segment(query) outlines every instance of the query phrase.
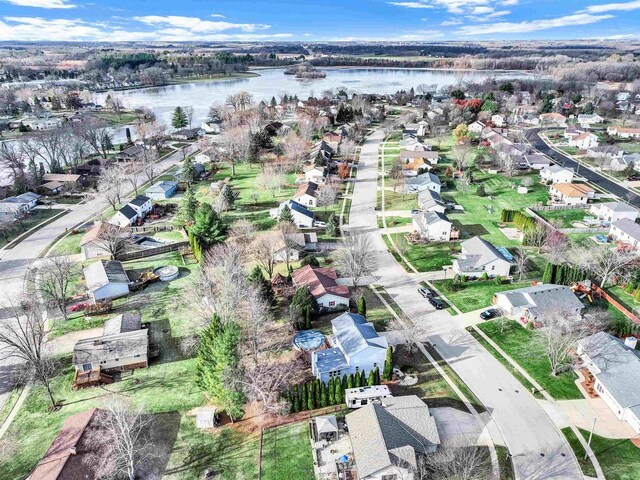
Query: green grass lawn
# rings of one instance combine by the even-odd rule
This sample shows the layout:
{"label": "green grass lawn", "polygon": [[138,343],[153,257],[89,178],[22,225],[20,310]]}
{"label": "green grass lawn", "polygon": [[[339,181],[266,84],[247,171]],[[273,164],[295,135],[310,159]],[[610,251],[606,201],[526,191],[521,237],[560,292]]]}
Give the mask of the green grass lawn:
{"label": "green grass lawn", "polygon": [[62,238],[48,254],[52,256],[59,255],[68,255],[77,254],[81,253],[81,249],[79,243],[83,236],[85,232],[80,232],[76,233],[72,233]]}
{"label": "green grass lawn", "polygon": [[523,282],[507,283],[499,285],[495,284],[493,280],[481,281],[471,281],[464,283],[457,283],[456,287],[461,288],[457,291],[450,291],[445,288],[445,281],[434,281],[434,285],[457,307],[464,313],[485,307],[491,306],[492,300],[495,293],[530,286],[530,282]]}
{"label": "green grass lawn", "polygon": [[640,303],[634,301],[632,295],[624,291],[624,290],[621,286],[615,285],[617,286],[607,287],[607,292],[627,308],[632,313],[636,308],[640,308]]}
{"label": "green grass lawn", "polygon": [[596,472],[589,458],[585,459],[585,451],[577,436],[570,427],[566,427],[561,430],[567,441],[573,450],[582,471],[585,476],[596,477]]}
{"label": "green grass lawn", "polygon": [[[405,194],[401,193],[401,187],[396,192],[389,190],[384,190],[385,210],[394,211],[409,210],[417,208],[417,194]],[[385,185],[389,185],[389,180],[385,181]]]}
{"label": "green grass lawn", "polygon": [[36,209],[38,210],[33,210],[28,214],[19,222],[14,222],[12,227],[7,230],[0,239],[0,246],[1,248],[29,230],[59,214],[64,211],[61,209]]}
{"label": "green grass lawn", "polygon": [[262,480],[314,480],[313,457],[310,444],[308,422],[304,421],[270,429],[263,431],[262,474]]}
{"label": "green grass lawn", "polygon": [[413,218],[409,217],[386,216],[386,221],[387,227],[396,227],[401,226],[408,225],[412,223],[412,219]]}
{"label": "green grass lawn", "polygon": [[[630,440],[618,439],[610,439],[594,434],[592,438],[591,447],[603,470],[605,476],[607,480],[634,480],[638,478],[638,473],[640,470],[640,449],[632,444]],[[589,435],[588,431],[579,429],[584,438],[588,439]]]}
{"label": "green grass lawn", "polygon": [[[459,244],[456,242],[450,242],[446,243],[440,242],[435,242],[424,244],[410,245],[404,239],[404,233],[391,234],[391,235],[403,254],[407,259],[419,272],[423,272],[441,270],[443,266],[451,265],[453,261],[452,250],[457,248]],[[395,249],[390,248],[393,254]]]}
{"label": "green grass lawn", "polygon": [[584,399],[574,382],[577,378],[574,372],[570,371],[554,377],[551,373],[549,360],[541,344],[537,342],[534,333],[524,328],[516,321],[509,321],[502,332],[499,323],[495,321],[490,321],[477,326],[510,356],[556,400],[575,399]]}
{"label": "green grass lawn", "polygon": [[558,222],[558,226],[561,228],[569,228],[573,227],[573,222],[582,221],[584,217],[589,215],[584,209],[568,209],[566,210],[560,210],[540,211],[536,213],[548,221]]}

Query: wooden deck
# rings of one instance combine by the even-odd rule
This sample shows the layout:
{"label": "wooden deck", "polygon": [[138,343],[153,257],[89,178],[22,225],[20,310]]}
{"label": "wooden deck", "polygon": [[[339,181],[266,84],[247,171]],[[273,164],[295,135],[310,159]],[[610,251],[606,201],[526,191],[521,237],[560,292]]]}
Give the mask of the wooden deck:
{"label": "wooden deck", "polygon": [[101,384],[108,384],[113,383],[113,378],[109,375],[102,373],[99,367],[98,367],[88,371],[79,372],[81,371],[76,370],[74,377],[73,384],[73,389],[77,389],[100,385]]}

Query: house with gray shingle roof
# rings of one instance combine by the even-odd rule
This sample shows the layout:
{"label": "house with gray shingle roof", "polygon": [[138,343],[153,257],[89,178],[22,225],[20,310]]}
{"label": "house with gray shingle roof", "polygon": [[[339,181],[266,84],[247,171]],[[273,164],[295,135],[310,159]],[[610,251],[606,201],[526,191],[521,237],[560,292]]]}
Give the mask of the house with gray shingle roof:
{"label": "house with gray shingle roof", "polygon": [[595,215],[600,219],[610,222],[614,222],[626,218],[632,221],[636,220],[639,212],[638,209],[624,202],[606,202],[602,203],[595,203],[591,205],[590,212]]}
{"label": "house with gray shingle roof", "polygon": [[421,237],[431,241],[448,241],[452,239],[454,230],[452,222],[444,214],[437,211],[430,211],[426,212],[421,212],[413,215],[412,224]]}
{"label": "house with gray shingle roof", "polygon": [[121,262],[115,261],[100,260],[91,264],[84,268],[83,273],[88,291],[91,298],[95,301],[107,300],[124,296],[129,294],[129,278]]}
{"label": "house with gray shingle roof", "polygon": [[387,397],[350,413],[345,417],[348,428],[359,478],[363,480],[370,480],[412,478],[420,456],[434,453],[441,443],[435,419],[430,414],[428,406],[415,394],[401,397]]}
{"label": "house with gray shingle roof", "polygon": [[460,275],[480,277],[485,273],[490,277],[503,276],[508,276],[511,268],[511,263],[504,253],[496,248],[493,244],[481,238],[476,236],[461,243],[461,253],[453,263],[453,269],[456,274]]}
{"label": "house with gray shingle roof", "polygon": [[612,223],[610,228],[609,235],[617,241],[622,242],[638,249],[640,246],[640,225],[634,221],[627,218],[622,218]]}
{"label": "house with gray shingle roof", "polygon": [[315,377],[324,382],[328,382],[330,378],[359,373],[364,371],[367,376],[372,370],[377,368],[382,371],[386,357],[388,345],[386,337],[379,337],[372,323],[368,322],[364,316],[346,312],[331,321],[332,329],[332,335],[328,338],[332,348],[312,352],[312,372]]}
{"label": "house with gray shingle roof", "polygon": [[600,332],[578,341],[577,352],[583,363],[595,378],[595,390],[604,401],[618,419],[628,423],[636,433],[640,434],[640,351],[635,349],[636,341],[633,337],[623,341],[605,332]]}
{"label": "house with gray shingle roof", "polygon": [[494,304],[502,309],[506,315],[523,323],[534,322],[543,322],[546,315],[555,311],[561,311],[569,315],[579,316],[585,307],[569,287],[563,285],[547,284],[539,285],[496,293],[493,300]]}

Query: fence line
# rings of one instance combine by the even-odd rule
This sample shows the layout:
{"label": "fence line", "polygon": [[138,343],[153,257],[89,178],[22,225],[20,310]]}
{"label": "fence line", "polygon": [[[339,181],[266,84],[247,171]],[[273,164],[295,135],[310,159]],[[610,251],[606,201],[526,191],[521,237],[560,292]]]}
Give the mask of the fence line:
{"label": "fence line", "polygon": [[585,209],[585,205],[551,205],[545,206],[533,205],[528,208],[535,211],[543,211],[564,210],[581,209]]}
{"label": "fence line", "polygon": [[610,228],[602,227],[592,227],[590,228],[564,228],[558,229],[559,232],[567,234],[568,233],[608,233]]}
{"label": "fence line", "polygon": [[179,250],[181,248],[188,246],[189,242],[185,241],[168,244],[158,247],[150,248],[133,252],[125,253],[117,256],[117,260],[122,261],[127,261],[139,259]]}
{"label": "fence line", "polygon": [[612,305],[623,314],[632,321],[637,324],[640,324],[640,319],[635,315],[631,312],[622,304],[613,297],[599,287],[600,286],[593,285],[593,289],[601,295]]}
{"label": "fence line", "polygon": [[172,225],[163,224],[165,225],[156,225],[134,226],[130,227],[130,231],[133,233],[143,233],[172,231],[176,228]]}

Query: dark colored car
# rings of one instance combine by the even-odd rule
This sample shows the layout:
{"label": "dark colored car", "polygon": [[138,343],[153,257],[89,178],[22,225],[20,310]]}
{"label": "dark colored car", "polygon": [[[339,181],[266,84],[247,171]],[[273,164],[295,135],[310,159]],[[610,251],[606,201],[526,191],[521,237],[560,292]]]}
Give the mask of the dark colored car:
{"label": "dark colored car", "polygon": [[411,212],[412,215],[421,213],[421,210],[417,209],[412,209]]}
{"label": "dark colored car", "polygon": [[489,320],[491,319],[500,317],[502,315],[500,310],[498,309],[491,308],[484,311],[480,313],[480,318],[484,320]]}
{"label": "dark colored car", "polygon": [[433,293],[430,289],[423,287],[418,288],[418,290],[419,294],[425,298],[432,298],[434,294]]}
{"label": "dark colored car", "polygon": [[429,297],[429,302],[438,310],[443,309],[445,308],[445,304],[440,300],[437,298],[435,298],[431,297],[430,299]]}
{"label": "dark colored car", "polygon": [[633,175],[635,176],[629,176],[627,179],[627,181],[640,181],[640,176],[637,176]]}

